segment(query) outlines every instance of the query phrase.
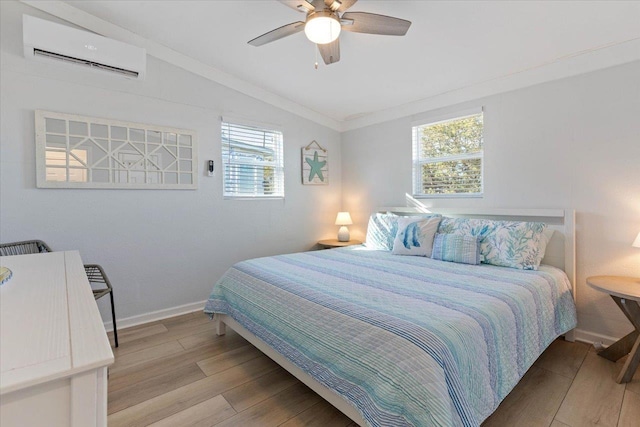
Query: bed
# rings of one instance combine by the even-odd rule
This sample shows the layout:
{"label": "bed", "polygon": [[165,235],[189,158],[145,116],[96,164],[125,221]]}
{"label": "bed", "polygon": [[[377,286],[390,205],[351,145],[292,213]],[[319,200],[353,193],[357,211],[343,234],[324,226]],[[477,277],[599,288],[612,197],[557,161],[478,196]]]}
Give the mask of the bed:
{"label": "bed", "polygon": [[[229,269],[214,287],[204,310],[216,320],[219,335],[228,325],[360,425],[383,426],[477,426],[491,414],[551,342],[562,335],[571,340],[571,330],[576,327],[575,292],[572,288],[574,261],[573,212],[561,210],[526,210],[458,211],[444,215],[544,221],[555,231],[538,272],[486,265],[467,265],[434,260],[425,257],[401,256],[360,246],[277,256],[244,261]],[[404,209],[392,209],[399,214],[410,214]]]}

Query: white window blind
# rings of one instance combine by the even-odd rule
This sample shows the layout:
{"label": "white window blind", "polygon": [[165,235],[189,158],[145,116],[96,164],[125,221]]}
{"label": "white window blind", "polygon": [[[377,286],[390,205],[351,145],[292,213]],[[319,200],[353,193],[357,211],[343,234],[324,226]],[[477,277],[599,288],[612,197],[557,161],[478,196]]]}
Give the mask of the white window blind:
{"label": "white window blind", "polygon": [[480,113],[438,122],[419,125],[412,128],[413,140],[413,158],[414,196],[423,197],[481,196],[483,191],[483,114]]}
{"label": "white window blind", "polygon": [[250,198],[284,198],[284,190],[283,135],[280,131],[227,122],[223,121],[221,130],[222,142],[222,154],[224,166],[224,197]]}

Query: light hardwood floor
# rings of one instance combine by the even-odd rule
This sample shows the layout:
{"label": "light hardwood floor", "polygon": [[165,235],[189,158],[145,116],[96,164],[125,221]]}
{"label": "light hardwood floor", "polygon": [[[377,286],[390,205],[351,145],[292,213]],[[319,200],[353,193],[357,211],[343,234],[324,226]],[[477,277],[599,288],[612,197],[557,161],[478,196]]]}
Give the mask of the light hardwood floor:
{"label": "light hardwood floor", "polygon": [[[350,426],[356,425],[229,328],[226,336],[216,337],[213,324],[203,313],[192,313],[119,331],[120,348],[115,349],[115,362],[110,370],[109,385],[108,422],[110,427],[127,426],[181,427],[186,426]],[[623,364],[610,362],[600,357],[587,345],[556,340],[544,353],[483,426],[527,426],[564,427],[603,426],[640,427],[640,370],[631,382],[625,385],[616,384],[614,378]]]}

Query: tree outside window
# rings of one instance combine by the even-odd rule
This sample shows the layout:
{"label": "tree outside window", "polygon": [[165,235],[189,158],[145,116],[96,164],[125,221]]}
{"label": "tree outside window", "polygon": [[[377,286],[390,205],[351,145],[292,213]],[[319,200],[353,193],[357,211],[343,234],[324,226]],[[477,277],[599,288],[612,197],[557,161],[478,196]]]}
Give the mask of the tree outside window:
{"label": "tree outside window", "polygon": [[483,191],[483,171],[482,167],[483,153],[483,114],[472,115],[413,127],[414,196],[481,196]]}

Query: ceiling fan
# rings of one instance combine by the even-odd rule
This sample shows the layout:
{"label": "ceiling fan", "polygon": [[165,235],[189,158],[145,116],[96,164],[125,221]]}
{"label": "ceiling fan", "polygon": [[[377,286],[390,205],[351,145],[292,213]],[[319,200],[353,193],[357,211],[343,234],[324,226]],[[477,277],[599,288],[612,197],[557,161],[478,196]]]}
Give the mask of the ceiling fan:
{"label": "ceiling fan", "polygon": [[275,29],[249,41],[248,44],[255,46],[260,46],[299,32],[304,30],[308,39],[317,44],[324,63],[328,65],[338,62],[340,58],[339,35],[342,30],[353,32],[386,35],[404,36],[411,25],[410,21],[388,16],[362,12],[345,12],[358,0],[279,0],[283,4],[306,14],[306,20],[294,22]]}

